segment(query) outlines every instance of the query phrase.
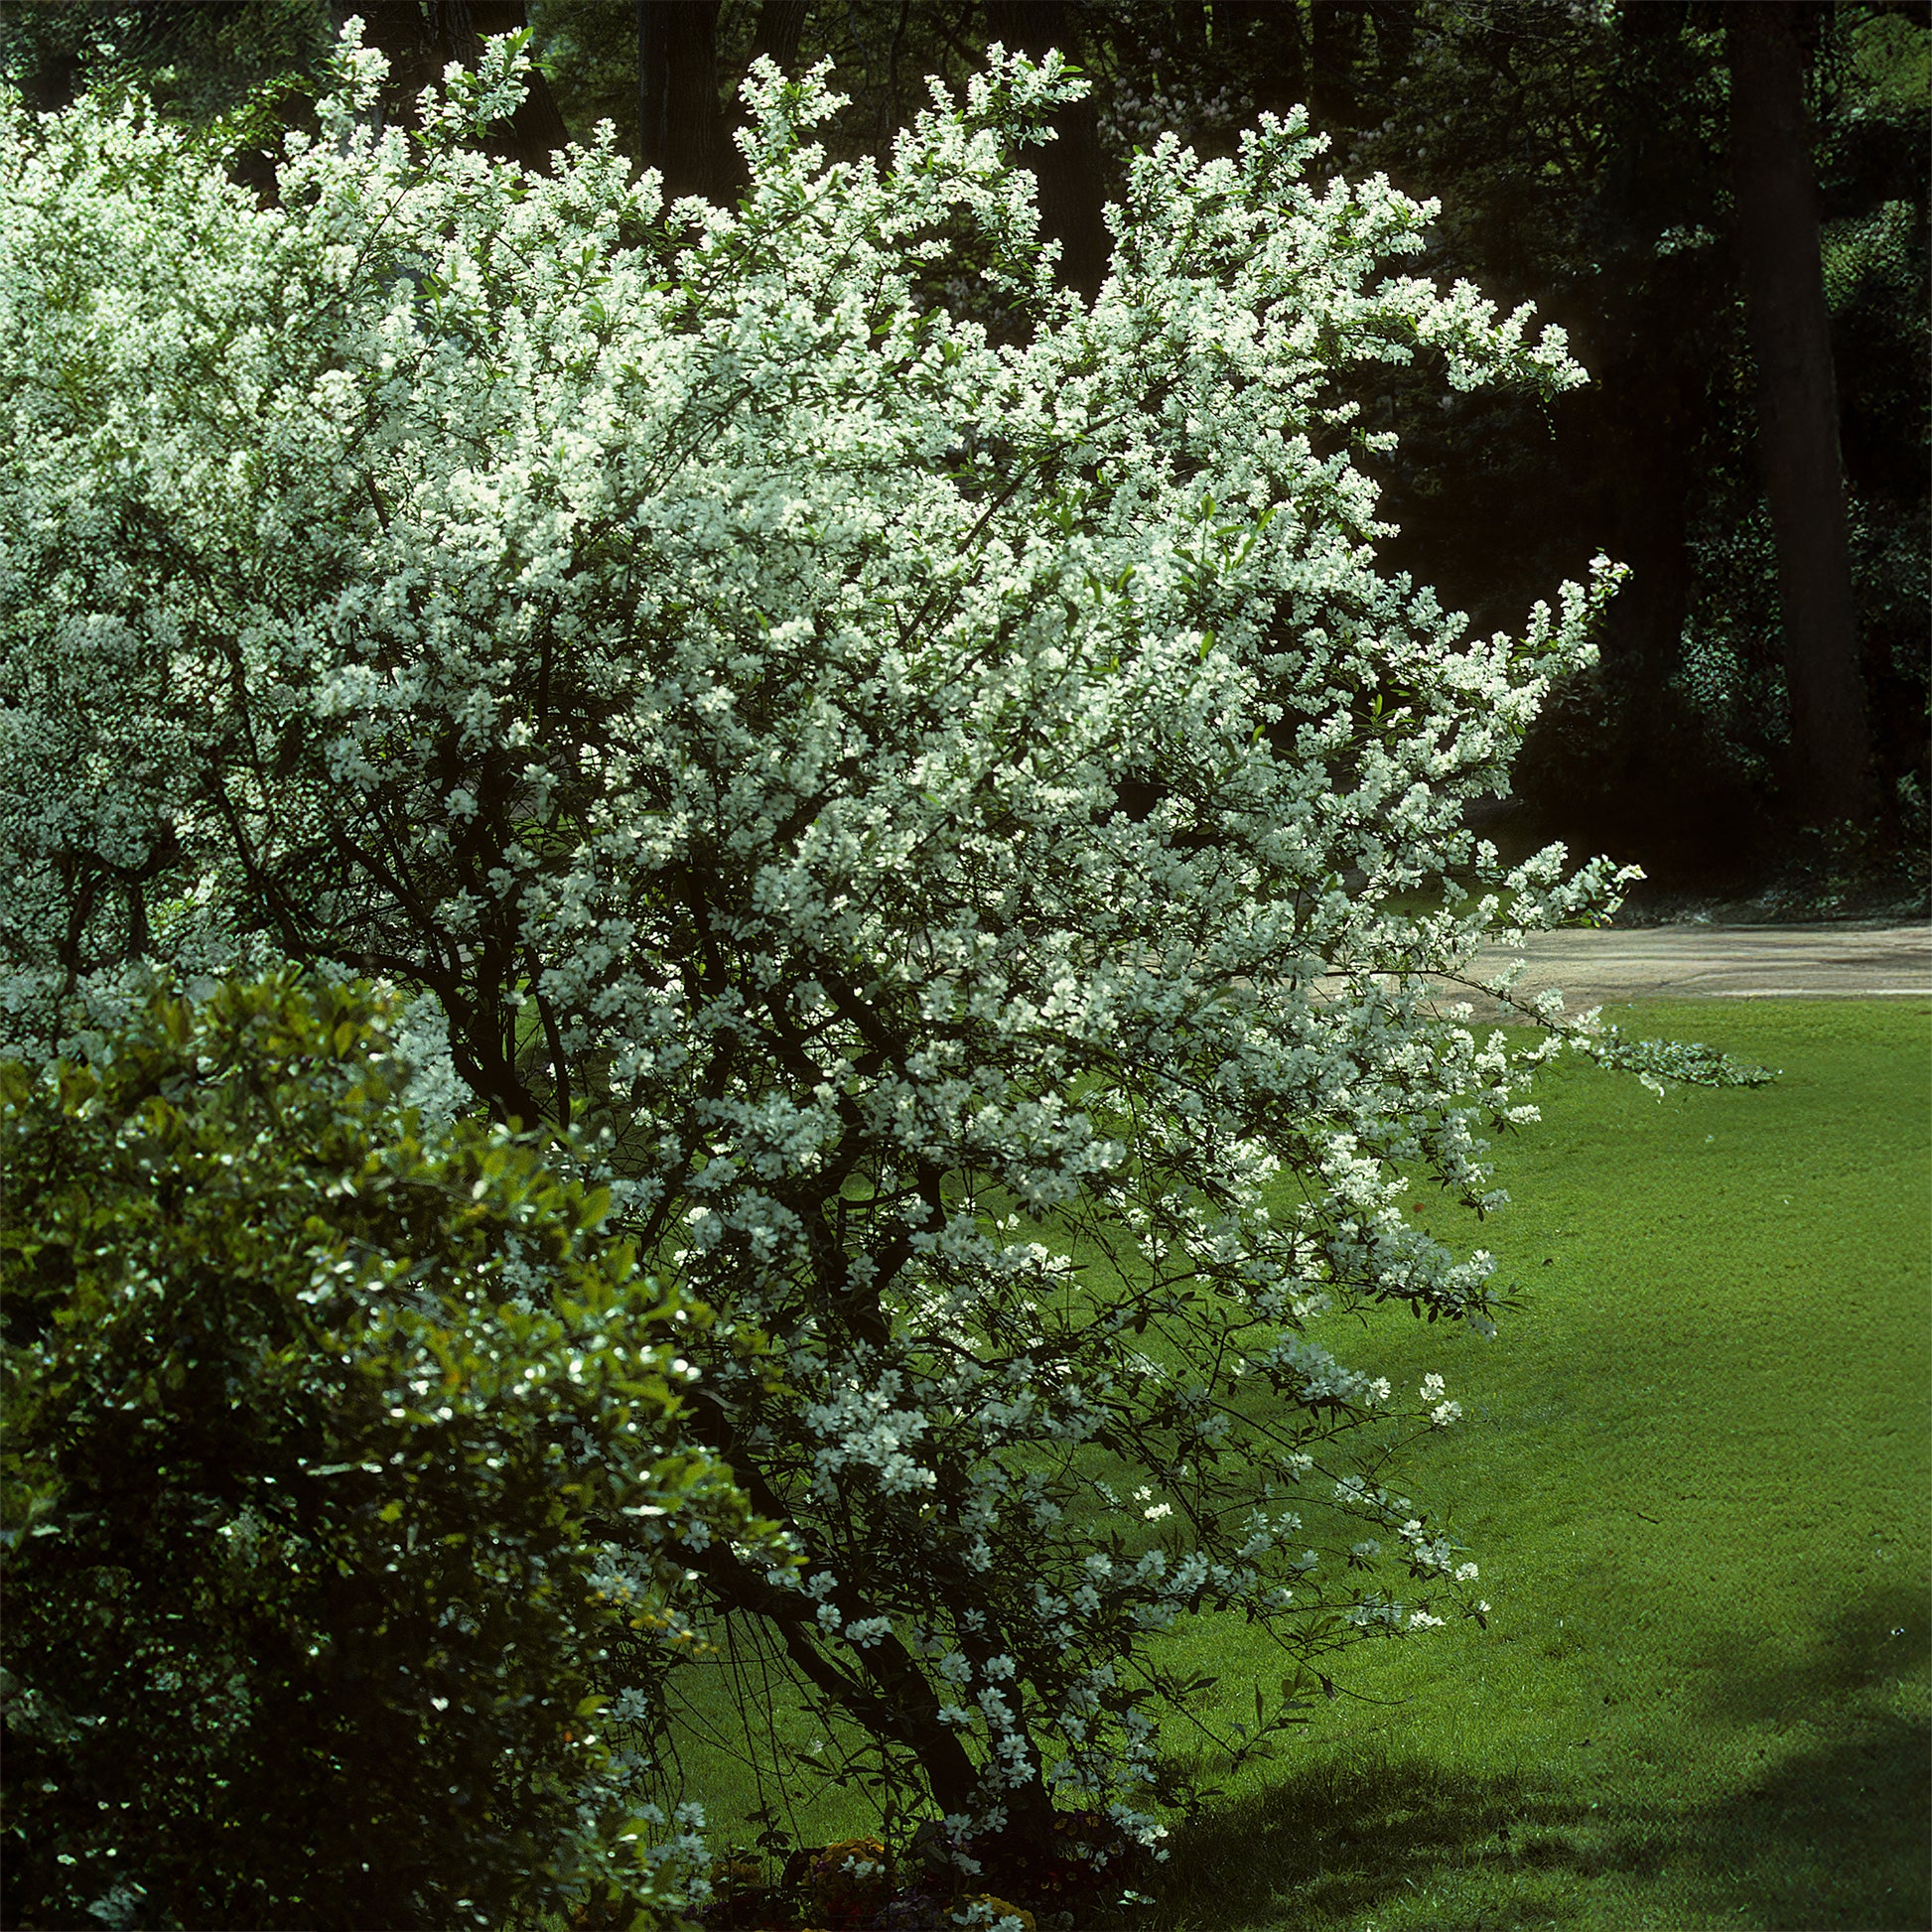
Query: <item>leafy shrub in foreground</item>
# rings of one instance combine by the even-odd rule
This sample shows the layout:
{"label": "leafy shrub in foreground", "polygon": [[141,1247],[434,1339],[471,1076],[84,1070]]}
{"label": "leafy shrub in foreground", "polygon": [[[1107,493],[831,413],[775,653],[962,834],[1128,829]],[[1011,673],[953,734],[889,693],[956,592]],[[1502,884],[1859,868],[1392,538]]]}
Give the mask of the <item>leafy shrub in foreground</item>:
{"label": "leafy shrub in foreground", "polygon": [[678,1444],[679,1333],[703,1319],[599,1238],[603,1199],[551,1174],[530,1140],[472,1126],[432,1140],[397,1103],[405,1068],[388,1046],[380,1002],[284,975],[192,1001],[158,994],[128,1031],[40,1073],[0,1066],[8,1185],[0,1227],[5,1269],[6,1924],[491,1926],[583,1892],[663,1902],[673,1895],[636,1790],[641,1754],[616,1747],[597,1709],[600,1668],[621,1652],[632,1687],[691,1636],[671,1601],[670,1537],[759,1538],[722,1466]]}

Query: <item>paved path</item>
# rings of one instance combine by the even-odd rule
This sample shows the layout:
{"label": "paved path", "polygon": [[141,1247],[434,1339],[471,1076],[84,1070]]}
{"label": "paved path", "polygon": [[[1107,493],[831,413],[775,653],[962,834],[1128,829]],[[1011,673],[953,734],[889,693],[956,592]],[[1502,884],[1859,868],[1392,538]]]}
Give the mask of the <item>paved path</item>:
{"label": "paved path", "polygon": [[1837,924],[1775,925],[1686,924],[1646,928],[1575,930],[1529,935],[1519,955],[1498,947],[1485,947],[1478,956],[1478,977],[1487,977],[1517,955],[1528,963],[1518,994],[1561,987],[1568,1009],[1642,999],[1717,999],[1856,997],[1932,998],[1932,923],[1847,922]]}

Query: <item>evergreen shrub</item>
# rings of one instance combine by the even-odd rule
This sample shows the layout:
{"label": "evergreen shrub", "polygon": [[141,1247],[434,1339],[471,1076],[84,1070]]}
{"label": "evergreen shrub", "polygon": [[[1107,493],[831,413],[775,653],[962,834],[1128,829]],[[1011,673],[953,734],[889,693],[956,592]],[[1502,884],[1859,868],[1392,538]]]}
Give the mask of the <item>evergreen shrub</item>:
{"label": "evergreen shrub", "polygon": [[[680,1443],[681,1335],[706,1315],[636,1271],[628,1248],[600,1239],[605,1198],[553,1173],[531,1137],[470,1124],[437,1136],[401,1101],[407,1076],[382,999],[285,971],[264,981],[153,996],[122,1033],[97,1035],[39,1072],[0,1066],[8,1184],[0,1224],[4,1262],[5,1921],[8,1925],[488,1926],[591,1894],[654,1923],[678,1898],[679,1843],[641,1799],[651,1665],[695,1641],[676,1606],[675,1537],[758,1540],[726,1469]],[[629,1692],[606,1713],[599,1678],[621,1655]]]}

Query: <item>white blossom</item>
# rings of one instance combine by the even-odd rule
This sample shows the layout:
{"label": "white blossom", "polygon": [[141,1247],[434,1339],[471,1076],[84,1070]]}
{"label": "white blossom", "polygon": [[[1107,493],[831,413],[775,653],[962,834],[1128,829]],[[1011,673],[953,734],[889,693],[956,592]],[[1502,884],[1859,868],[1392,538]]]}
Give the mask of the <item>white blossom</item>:
{"label": "white blossom", "polygon": [[[420,139],[371,114],[379,63],[346,38],[316,139],[290,135],[270,207],[139,105],[87,100],[48,118],[0,98],[0,1048],[40,1057],[114,1020],[150,965],[215,976],[284,957],[403,988],[425,1108],[571,1124],[613,1236],[717,1311],[684,1339],[697,1403],[788,1520],[803,1580],[708,1548],[692,1588],[879,1685],[920,1680],[979,1782],[932,1792],[965,1834],[1040,1774],[1140,1834],[1157,1733],[1139,1640],[1195,1612],[1250,1611],[1296,1655],[1406,1624],[1403,1604],[1352,1586],[1387,1541],[1447,1587],[1449,1548],[1374,1480],[1388,1430],[1459,1414],[1431,1376],[1417,1413],[1306,1332],[1382,1300],[1490,1333],[1490,1256],[1457,1254],[1401,1216],[1414,1173],[1488,1208],[1483,1131],[1522,1120],[1540,1049],[1477,1036],[1436,1001],[1487,935],[1601,915],[1627,877],[1552,849],[1510,870],[1463,828],[1464,803],[1497,792],[1552,681],[1587,663],[1611,565],[1487,639],[1374,555],[1389,527],[1348,450],[1361,370],[1433,356],[1449,382],[1580,383],[1559,334],[1395,270],[1432,213],[1382,181],[1322,183],[1304,117],[1263,118],[1222,161],[1158,138],[1129,165],[1110,279],[1090,303],[1055,288],[1018,147],[1079,82],[1008,56],[901,133],[890,166],[827,166],[809,133],[832,109],[823,78],[753,69],[740,205],[664,211],[657,177],[631,179],[608,129],[536,180],[460,145],[517,85],[500,43],[477,82],[433,93]],[[1255,1509],[1255,1470],[1298,1482],[1315,1550]],[[1611,1062],[1636,1051],[1547,1002],[1519,1017]],[[980,265],[999,335],[942,299],[954,256]]]}

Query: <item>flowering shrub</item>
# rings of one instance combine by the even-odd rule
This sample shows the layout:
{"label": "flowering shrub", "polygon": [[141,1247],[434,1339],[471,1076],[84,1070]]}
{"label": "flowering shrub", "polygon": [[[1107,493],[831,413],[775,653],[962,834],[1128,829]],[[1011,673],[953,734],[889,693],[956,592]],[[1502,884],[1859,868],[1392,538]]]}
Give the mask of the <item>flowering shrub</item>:
{"label": "flowering shrub", "polygon": [[[1264,120],[1233,160],[1201,164],[1170,138],[1134,160],[1110,280],[1090,305],[1056,288],[1017,151],[1075,82],[1009,57],[902,133],[890,170],[827,165],[809,135],[830,104],[820,79],[754,72],[742,205],[670,207],[604,142],[532,180],[462,145],[517,87],[508,47],[426,100],[419,131],[374,125],[377,62],[348,35],[316,139],[292,138],[267,208],[134,105],[0,123],[0,397],[4,397],[4,1008],[25,1051],[113,1007],[138,959],[203,970],[282,957],[392,977],[444,1105],[579,1127],[645,1265],[713,1306],[688,1421],[798,1544],[800,1569],[768,1569],[693,1523],[681,1547],[699,1591],[873,1756],[880,1787],[921,1793],[969,1865],[1001,1839],[1051,1846],[1056,1805],[1147,1835],[1160,1716],[1186,1699],[1150,1640],[1187,1615],[1238,1612],[1277,1634],[1287,1674],[1258,1730],[1291,1723],[1329,1648],[1476,1612],[1473,1565],[1385,1474],[1391,1448],[1455,1416],[1442,1387],[1398,1392],[1321,1345],[1320,1323],[1370,1301],[1487,1328],[1489,1257],[1449,1252],[1400,1213],[1417,1176],[1490,1204],[1480,1132],[1526,1119],[1530,1068],[1588,1030],[1546,1001],[1534,1049],[1476,1035],[1422,977],[1465,978],[1480,935],[1600,914],[1620,882],[1552,850],[1510,872],[1462,829],[1462,801],[1496,791],[1552,678],[1581,663],[1611,569],[1487,640],[1375,561],[1376,504],[1346,384],[1359,364],[1434,358],[1450,384],[1579,382],[1557,334],[1392,270],[1431,215],[1383,182],[1314,184],[1303,121]],[[736,1351],[750,1328],[772,1338],[781,1379]]]}
{"label": "flowering shrub", "polygon": [[304,990],[293,974],[192,1002],[158,995],[132,1027],[38,1075],[0,1065],[7,1188],[0,1209],[7,1444],[0,1465],[8,1924],[487,1926],[574,1896],[623,1897],[648,1926],[678,1903],[678,1841],[647,1808],[638,1725],[604,1709],[603,1684],[621,1671],[635,1703],[690,1637],[677,1603],[676,1538],[697,1528],[773,1560],[715,1461],[678,1442],[683,1336],[697,1316],[596,1237],[603,1202],[547,1173],[526,1142],[478,1125],[426,1142],[394,1107],[401,1070],[370,1001],[351,991]]}

